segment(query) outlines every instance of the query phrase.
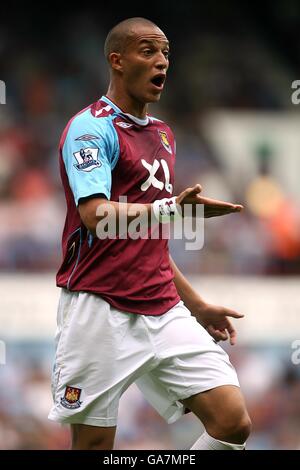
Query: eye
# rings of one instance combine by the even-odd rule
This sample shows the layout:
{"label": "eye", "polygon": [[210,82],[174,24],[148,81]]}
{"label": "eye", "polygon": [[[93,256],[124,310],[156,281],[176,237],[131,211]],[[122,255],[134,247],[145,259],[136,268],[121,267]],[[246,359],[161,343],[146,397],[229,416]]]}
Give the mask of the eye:
{"label": "eye", "polygon": [[145,49],[142,51],[144,55],[149,56],[152,54],[152,50],[150,49]]}
{"label": "eye", "polygon": [[167,60],[170,56],[170,51],[166,50],[167,51],[163,51],[163,53]]}

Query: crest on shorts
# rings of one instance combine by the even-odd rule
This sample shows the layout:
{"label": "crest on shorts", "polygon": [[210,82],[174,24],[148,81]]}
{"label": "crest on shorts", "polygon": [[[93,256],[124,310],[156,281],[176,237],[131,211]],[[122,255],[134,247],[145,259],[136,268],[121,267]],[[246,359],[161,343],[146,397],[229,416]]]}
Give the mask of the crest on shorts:
{"label": "crest on shorts", "polygon": [[70,386],[66,386],[65,393],[63,398],[61,398],[61,405],[65,407],[65,408],[72,409],[78,408],[82,405],[82,401],[78,400],[80,399],[81,391],[83,391],[79,388],[72,387]]}
{"label": "crest on shorts", "polygon": [[74,156],[77,162],[78,163],[74,165],[77,169],[82,171],[89,172],[96,168],[101,166],[101,162],[98,159],[98,155],[99,149],[97,148],[81,148],[80,151],[73,153]]}
{"label": "crest on shorts", "polygon": [[158,130],[158,132],[160,136],[161,142],[165,149],[171,154],[172,154],[172,149],[168,139],[168,136],[166,132],[161,130]]}

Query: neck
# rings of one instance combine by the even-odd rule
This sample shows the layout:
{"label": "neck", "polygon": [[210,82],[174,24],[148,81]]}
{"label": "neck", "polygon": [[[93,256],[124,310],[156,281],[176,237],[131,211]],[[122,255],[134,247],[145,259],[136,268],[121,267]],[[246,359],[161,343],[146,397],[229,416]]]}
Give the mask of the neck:
{"label": "neck", "polygon": [[142,103],[136,100],[130,96],[123,90],[118,89],[114,87],[112,83],[110,83],[106,96],[121,109],[124,113],[128,113],[138,118],[142,119],[146,119],[147,109],[147,103]]}

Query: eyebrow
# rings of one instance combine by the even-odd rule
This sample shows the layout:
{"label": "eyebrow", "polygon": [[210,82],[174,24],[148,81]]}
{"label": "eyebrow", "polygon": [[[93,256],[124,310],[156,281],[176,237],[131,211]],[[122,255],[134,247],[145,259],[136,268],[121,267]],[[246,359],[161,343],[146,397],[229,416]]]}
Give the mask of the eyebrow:
{"label": "eyebrow", "polygon": [[[148,44],[153,45],[153,43],[160,41],[157,39],[142,39],[139,41],[139,45],[143,45],[144,43],[150,45]],[[169,42],[166,40],[162,41],[164,42],[164,46],[169,48]]]}

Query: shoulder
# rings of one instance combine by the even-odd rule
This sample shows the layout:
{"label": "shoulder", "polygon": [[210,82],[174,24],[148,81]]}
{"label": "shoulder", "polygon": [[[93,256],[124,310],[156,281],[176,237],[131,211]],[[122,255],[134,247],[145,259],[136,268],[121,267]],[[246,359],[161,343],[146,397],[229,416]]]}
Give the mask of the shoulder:
{"label": "shoulder", "polygon": [[85,130],[93,129],[99,132],[104,131],[112,127],[112,122],[116,116],[113,109],[105,103],[99,100],[81,111],[74,116],[69,122],[69,130],[72,131],[79,129]]}
{"label": "shoulder", "polygon": [[107,105],[100,101],[97,102],[83,109],[70,119],[66,127],[63,132],[60,143],[61,148],[64,144],[65,140],[70,138],[73,140],[81,142],[96,140],[100,138],[107,138],[110,140],[116,138],[114,127],[112,123],[115,117],[113,110],[107,110]]}

